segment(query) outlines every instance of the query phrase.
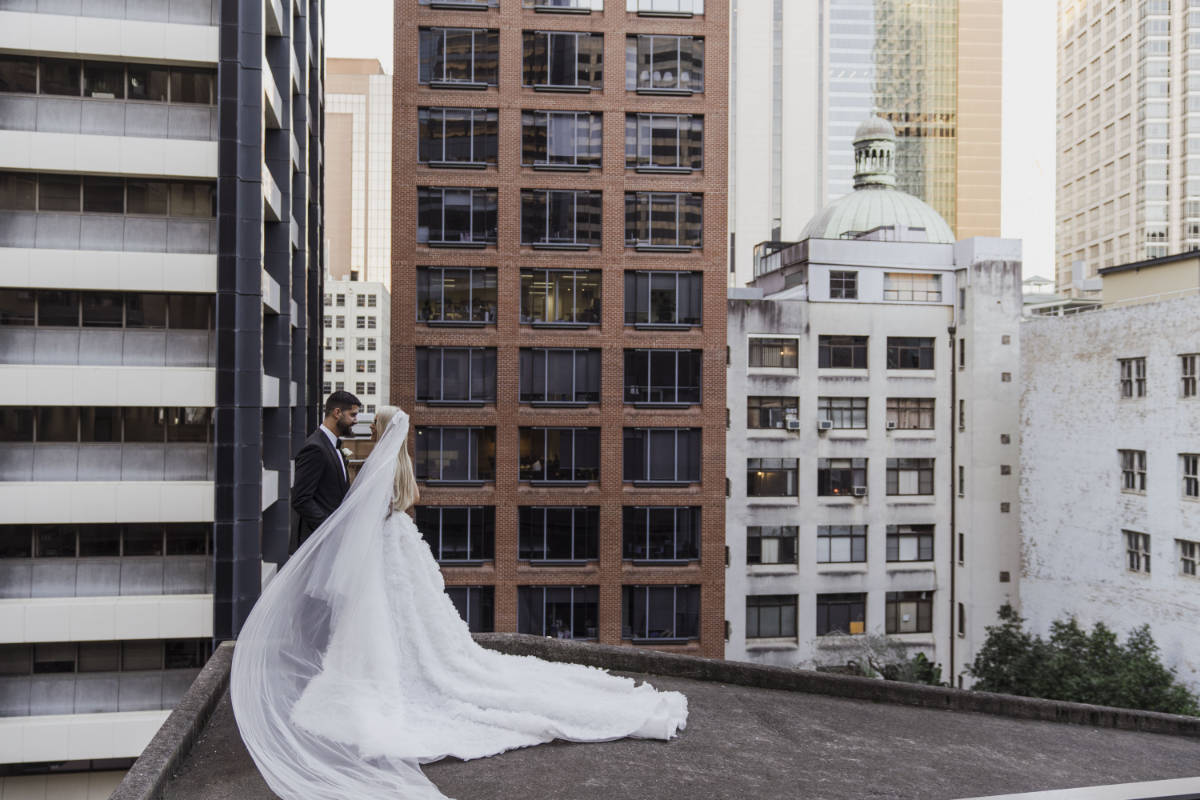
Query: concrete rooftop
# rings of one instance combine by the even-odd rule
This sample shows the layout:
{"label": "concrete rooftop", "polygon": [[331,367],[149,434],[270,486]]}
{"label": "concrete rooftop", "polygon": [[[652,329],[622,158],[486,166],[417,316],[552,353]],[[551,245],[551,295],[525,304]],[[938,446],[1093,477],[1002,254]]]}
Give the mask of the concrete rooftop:
{"label": "concrete rooftop", "polygon": [[[995,714],[904,705],[913,699],[883,702],[680,677],[624,672],[662,688],[685,692],[690,704],[689,727],[671,743],[631,740],[594,744],[554,743],[469,762],[449,760],[425,766],[426,773],[448,796],[462,800],[541,798],[558,800],[790,798],[841,800],[845,798],[958,798],[1184,777],[1200,775],[1200,738],[1014,718],[1001,709]],[[241,743],[226,693],[162,792],[164,800],[265,800],[273,798]],[[729,672],[738,683],[749,682],[722,663],[693,659]],[[1032,701],[1016,700],[1014,716],[1030,716],[1018,706]],[[524,649],[557,645],[520,643]],[[680,665],[662,661],[678,674]]]}

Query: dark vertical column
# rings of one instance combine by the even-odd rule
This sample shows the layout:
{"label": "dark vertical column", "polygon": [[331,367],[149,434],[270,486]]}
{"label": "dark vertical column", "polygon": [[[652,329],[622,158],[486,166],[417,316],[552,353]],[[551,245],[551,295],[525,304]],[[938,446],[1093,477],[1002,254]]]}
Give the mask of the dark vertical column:
{"label": "dark vertical column", "polygon": [[220,29],[218,237],[216,451],[214,638],[235,638],[261,589],[261,511],[263,328],[262,296],[263,235],[262,194],[263,134],[262,86],[263,14],[261,3],[248,0],[222,0]]}

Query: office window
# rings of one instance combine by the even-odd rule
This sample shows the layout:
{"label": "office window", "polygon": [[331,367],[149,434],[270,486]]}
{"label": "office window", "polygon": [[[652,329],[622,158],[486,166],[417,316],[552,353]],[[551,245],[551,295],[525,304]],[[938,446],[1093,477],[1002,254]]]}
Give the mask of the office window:
{"label": "office window", "polygon": [[81,95],[81,82],[82,66],[80,62],[70,60],[42,58],[39,62],[40,79],[39,84],[39,93],[52,95],[71,96],[77,97]]}
{"label": "office window", "polygon": [[38,183],[36,175],[12,172],[2,172],[0,176],[0,210],[15,211],[27,210],[32,211],[37,209],[37,197]]}
{"label": "office window", "polygon": [[887,337],[887,369],[934,370],[934,339],[921,337]]}
{"label": "office window", "polygon": [[700,559],[701,507],[641,507],[631,506],[622,508],[623,556],[624,560],[645,561],[694,561]]}
{"label": "office window", "polygon": [[418,218],[417,241],[423,244],[449,246],[483,246],[495,244],[497,235],[497,190],[493,188],[466,188],[418,187]]}
{"label": "office window", "polygon": [[865,619],[866,593],[846,593],[842,594],[817,594],[817,613],[816,632],[818,636],[838,634],[860,635],[866,632]]}
{"label": "office window", "polygon": [[753,458],[747,460],[747,486],[746,491],[748,497],[794,497],[798,495],[798,458]]}
{"label": "office window", "polygon": [[867,485],[866,479],[867,459],[862,458],[844,459],[823,459],[818,459],[818,496],[860,496],[865,494]]}
{"label": "office window", "polygon": [[1137,358],[1119,359],[1120,377],[1120,397],[1125,398],[1144,397],[1146,393],[1146,358]]}
{"label": "office window", "polygon": [[582,32],[545,31],[523,31],[523,85],[537,89],[564,91],[588,91],[601,88],[603,80],[603,35]]}
{"label": "office window", "polygon": [[697,249],[702,246],[703,195],[697,193],[633,192],[625,192],[626,223],[625,228],[625,246],[638,248]]}
{"label": "office window", "polygon": [[885,629],[887,634],[927,633],[932,631],[933,591],[908,591],[906,592],[888,592],[886,596],[885,617]]}
{"label": "office window", "polygon": [[522,111],[522,165],[538,167],[573,167],[600,168],[602,159],[602,115],[598,112],[574,111],[557,112],[545,111]]}
{"label": "office window", "polygon": [[1126,530],[1122,532],[1125,542],[1127,554],[1127,571],[1149,574],[1151,570],[1150,555],[1150,535],[1143,533]]}
{"label": "office window", "polygon": [[1200,354],[1186,354],[1180,356],[1181,384],[1181,396],[1185,398],[1193,398],[1197,396],[1197,387],[1198,365],[1200,361]]}
{"label": "office window", "polygon": [[868,336],[820,335],[818,339],[818,368],[868,369],[867,352]]}
{"label": "office window", "polygon": [[601,243],[601,191],[521,189],[521,244],[536,246],[599,247]]}
{"label": "office window", "polygon": [[600,295],[601,272],[597,270],[541,270],[523,269],[520,274],[521,282],[521,322],[525,324],[580,325],[600,324]]}
{"label": "office window", "polygon": [[[497,161],[498,109],[486,109],[431,107],[418,109],[418,162],[429,164],[495,165]],[[360,305],[365,296],[359,295]]]}
{"label": "office window", "polygon": [[935,398],[887,398],[887,427],[903,430],[931,430],[935,427],[934,418]]}
{"label": "office window", "polygon": [[1178,552],[1180,574],[1191,577],[1197,577],[1197,564],[1200,559],[1200,542],[1176,539],[1176,543]]}
{"label": "office window", "polygon": [[831,299],[857,299],[857,271],[842,271],[832,270],[830,274],[829,283],[830,295]]}
{"label": "office window", "polygon": [[634,35],[626,38],[626,87],[627,91],[679,93],[695,93],[704,91],[704,39],[686,36]]}
{"label": "office window", "polygon": [[817,563],[857,563],[866,561],[867,543],[867,525],[822,525],[817,528]]}
{"label": "office window", "polygon": [[646,171],[699,171],[703,164],[703,117],[699,115],[674,114],[632,113],[626,115],[625,153],[626,167]]}
{"label": "office window", "polygon": [[793,637],[797,635],[796,615],[797,607],[797,595],[748,595],[746,599],[746,639]]}
{"label": "office window", "polygon": [[0,92],[11,93],[25,93],[32,94],[37,92],[37,58],[29,56],[2,55],[0,59]]}
{"label": "office window", "polygon": [[932,495],[934,491],[934,458],[888,458],[886,467],[887,495]]}
{"label": "office window", "polygon": [[521,348],[519,355],[519,401],[523,403],[598,403],[600,399],[601,373],[601,349]]}
{"label": "office window", "polygon": [[798,420],[798,397],[752,396],[747,396],[747,428],[752,429],[784,429],[788,420]]}
{"label": "office window", "polygon": [[559,428],[521,427],[519,439],[519,481],[586,482],[599,480],[600,462],[600,428]]}
{"label": "office window", "polygon": [[564,639],[593,639],[597,638],[598,618],[598,586],[519,586],[517,590],[518,600],[518,632]]}
{"label": "office window", "polygon": [[462,618],[466,621],[470,632],[494,632],[494,586],[449,586],[444,588]]}
{"label": "office window", "polygon": [[798,526],[785,525],[783,526],[747,526],[747,547],[746,554],[747,564],[797,564]]}
{"label": "office window", "polygon": [[339,359],[334,361],[334,372],[339,373],[345,372],[345,360]]}
{"label": "office window", "polygon": [[1191,499],[1200,499],[1200,454],[1180,454],[1181,465],[1183,476],[1183,497]]}
{"label": "office window", "polygon": [[433,403],[473,403],[494,402],[496,398],[496,348],[460,348],[416,347],[416,398],[418,402]]}
{"label": "office window", "polygon": [[[886,558],[888,562],[933,561],[934,537],[934,526],[926,523],[921,525],[887,525]],[[961,561],[963,555],[960,548],[959,557]]]}
{"label": "office window", "polygon": [[1142,493],[1146,491],[1146,451],[1134,450],[1119,450],[1122,479],[1122,491]]}
{"label": "office window", "polygon": [[819,397],[817,405],[818,415],[818,420],[830,422],[833,429],[866,429],[868,425],[868,397]]}
{"label": "office window", "polygon": [[519,559],[533,561],[594,561],[598,559],[599,506],[579,507],[543,507],[521,506],[519,510]]}
{"label": "office window", "polygon": [[700,604],[700,587],[695,585],[642,586],[627,585],[622,587],[622,599],[623,613],[622,638],[636,640],[686,640],[699,638]]}
{"label": "office window", "polygon": [[497,274],[495,268],[461,268],[417,267],[417,321],[442,324],[465,323],[495,324],[497,317]]}
{"label": "office window", "polygon": [[345,294],[337,294],[335,300],[336,298],[336,303],[335,303],[337,307],[345,307]]}
{"label": "office window", "polygon": [[774,338],[754,337],[749,339],[748,365],[752,368],[788,368],[795,369],[798,365],[798,339],[792,338]]}
{"label": "office window", "polygon": [[490,506],[443,507],[431,506],[418,506],[415,511],[415,519],[418,528],[429,545],[435,559],[440,563],[488,561],[494,559],[495,508]]}
{"label": "office window", "polygon": [[421,28],[419,34],[419,84],[444,85],[448,88],[480,88],[497,85],[498,75],[498,31],[466,28]]}
{"label": "office window", "polygon": [[659,404],[696,404],[700,402],[701,366],[703,350],[651,350],[637,349],[624,351],[624,399],[626,403]]}
{"label": "office window", "polygon": [[650,271],[627,271],[625,275],[625,325],[681,326],[699,326],[701,320],[702,272]]}
{"label": "office window", "polygon": [[941,302],[941,276],[936,274],[900,273],[885,273],[884,280],[884,299],[895,301],[934,302]]}
{"label": "office window", "polygon": [[417,479],[428,482],[477,482],[494,480],[495,452],[495,428],[416,426],[416,441],[414,465]]}
{"label": "office window", "polygon": [[561,9],[568,11],[574,10],[589,11],[603,11],[604,0],[522,0],[522,7],[534,9],[538,11],[547,13]]}
{"label": "office window", "polygon": [[624,428],[623,476],[624,482],[679,483],[693,483],[700,481],[701,451],[701,428]]}
{"label": "office window", "polygon": [[88,213],[97,213],[120,214],[125,213],[125,182],[119,178],[92,177],[86,176],[82,178],[83,198],[83,212]]}

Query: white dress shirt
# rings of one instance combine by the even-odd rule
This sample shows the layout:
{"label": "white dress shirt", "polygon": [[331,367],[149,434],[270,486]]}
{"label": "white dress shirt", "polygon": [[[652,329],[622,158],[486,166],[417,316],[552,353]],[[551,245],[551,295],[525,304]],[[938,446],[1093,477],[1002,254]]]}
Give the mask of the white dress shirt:
{"label": "white dress shirt", "polygon": [[330,441],[332,446],[338,456],[338,461],[341,466],[344,480],[348,483],[348,475],[346,469],[345,460],[338,445],[338,437],[328,428],[323,423],[319,426],[322,431]]}

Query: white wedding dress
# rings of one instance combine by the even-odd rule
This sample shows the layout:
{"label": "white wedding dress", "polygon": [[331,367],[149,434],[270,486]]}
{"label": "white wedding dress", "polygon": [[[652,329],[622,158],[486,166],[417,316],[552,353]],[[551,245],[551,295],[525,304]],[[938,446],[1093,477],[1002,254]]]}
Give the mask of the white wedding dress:
{"label": "white wedding dress", "polygon": [[230,691],[236,719],[245,744],[269,787],[284,800],[444,799],[418,766],[450,755],[467,760],[558,739],[580,742],[611,740],[628,736],[669,739],[686,726],[687,698],[593,668],[501,654],[477,646],[444,589],[439,567],[409,515],[389,512],[395,462],[408,432],[408,416],[397,412],[341,505],[269,583],[240,633],[233,660]]}

